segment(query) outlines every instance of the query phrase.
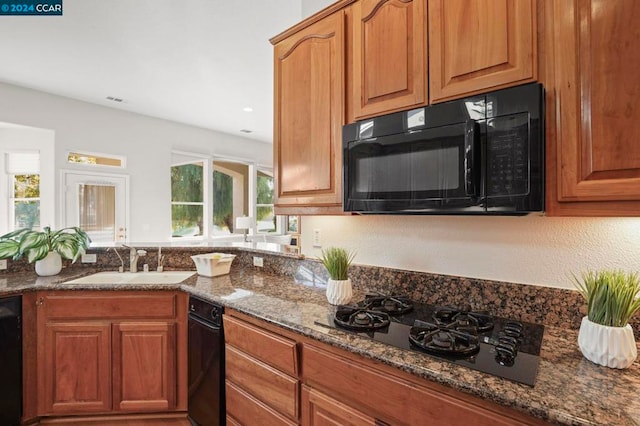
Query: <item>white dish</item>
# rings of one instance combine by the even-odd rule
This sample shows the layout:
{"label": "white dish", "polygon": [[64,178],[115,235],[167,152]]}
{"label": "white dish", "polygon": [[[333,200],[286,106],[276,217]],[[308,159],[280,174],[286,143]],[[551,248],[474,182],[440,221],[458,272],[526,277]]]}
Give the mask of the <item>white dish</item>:
{"label": "white dish", "polygon": [[212,277],[228,274],[233,260],[237,255],[222,253],[207,253],[205,254],[195,255],[191,257],[195,264],[198,274],[203,276]]}

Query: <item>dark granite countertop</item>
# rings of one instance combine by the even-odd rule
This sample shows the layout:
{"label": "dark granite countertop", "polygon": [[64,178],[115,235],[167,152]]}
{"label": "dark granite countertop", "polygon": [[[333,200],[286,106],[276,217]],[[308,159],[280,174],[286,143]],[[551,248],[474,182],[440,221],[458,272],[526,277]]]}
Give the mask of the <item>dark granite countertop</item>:
{"label": "dark granite countertop", "polygon": [[574,425],[640,425],[640,363],[636,362],[627,370],[616,370],[596,365],[583,358],[577,345],[577,330],[568,330],[552,327],[545,328],[539,371],[535,388],[515,383],[460,366],[440,361],[431,357],[398,349],[352,334],[323,327],[314,323],[318,319],[325,318],[331,309],[325,298],[323,285],[283,275],[273,275],[257,271],[252,268],[232,268],[231,274],[214,278],[194,276],[179,284],[159,285],[152,284],[134,285],[71,285],[62,282],[93,272],[88,269],[68,268],[55,277],[38,277],[32,273],[14,273],[0,276],[0,295],[18,294],[25,291],[66,289],[71,290],[163,290],[178,289],[222,304],[228,307],[324,342],[401,369],[412,374],[519,410],[555,423]]}

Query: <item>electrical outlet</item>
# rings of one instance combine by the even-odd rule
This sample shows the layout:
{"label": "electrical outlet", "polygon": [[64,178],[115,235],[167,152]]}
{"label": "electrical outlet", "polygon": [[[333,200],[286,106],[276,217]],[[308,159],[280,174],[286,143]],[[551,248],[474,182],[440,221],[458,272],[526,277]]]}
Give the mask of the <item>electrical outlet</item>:
{"label": "electrical outlet", "polygon": [[263,267],[263,258],[261,257],[254,256],[253,259],[253,265],[257,267]]}
{"label": "electrical outlet", "polygon": [[322,247],[321,240],[321,230],[319,229],[314,229],[313,232],[313,247],[319,248]]}
{"label": "electrical outlet", "polygon": [[95,254],[83,254],[81,257],[81,263],[97,263],[97,254],[93,253]]}
{"label": "electrical outlet", "polygon": [[8,264],[6,259],[2,259],[1,261],[0,259],[0,270],[6,270],[8,268]]}

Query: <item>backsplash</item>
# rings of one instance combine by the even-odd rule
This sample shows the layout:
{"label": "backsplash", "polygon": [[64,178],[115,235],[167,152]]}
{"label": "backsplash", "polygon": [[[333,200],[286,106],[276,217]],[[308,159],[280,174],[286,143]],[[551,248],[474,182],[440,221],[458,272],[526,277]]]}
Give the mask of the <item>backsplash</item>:
{"label": "backsplash", "polygon": [[[386,294],[402,294],[422,303],[461,307],[468,305],[474,309],[486,310],[493,315],[562,328],[579,329],[581,318],[586,314],[586,306],[580,294],[574,290],[479,279],[362,265],[352,265],[349,272],[354,288],[366,292],[378,292]],[[253,256],[263,257],[262,273],[292,276],[302,285],[324,288],[328,277],[327,272],[319,261],[301,257],[296,255],[230,247],[183,247],[177,248],[163,248],[165,270],[196,270],[190,255],[219,251],[237,255],[231,268],[253,268]],[[80,268],[117,269],[121,262],[112,250],[96,249],[89,252],[98,253],[97,264],[64,263],[64,268]],[[33,271],[33,265],[21,260],[9,262],[9,269],[0,273]],[[157,267],[157,248],[147,248],[148,254],[138,264],[148,263],[152,271]],[[636,337],[640,339],[640,315],[636,315],[631,322]],[[128,249],[117,249],[125,262],[125,269],[128,270]]]}

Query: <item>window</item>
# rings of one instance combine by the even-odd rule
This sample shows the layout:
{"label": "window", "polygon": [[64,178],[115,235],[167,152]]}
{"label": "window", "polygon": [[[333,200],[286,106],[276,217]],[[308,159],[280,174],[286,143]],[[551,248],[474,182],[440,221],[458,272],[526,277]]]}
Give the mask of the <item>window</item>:
{"label": "window", "polygon": [[191,163],[171,166],[171,203],[172,237],[187,237],[202,236],[206,230],[205,225],[205,205],[203,196],[204,192],[204,160]]}
{"label": "window", "polygon": [[79,152],[68,152],[67,159],[68,163],[90,165],[114,167],[125,168],[125,158],[120,156],[93,153]]}
{"label": "window", "polygon": [[129,222],[127,211],[127,205],[129,201],[129,177],[125,175],[71,170],[62,170],[60,186],[62,195],[62,219],[64,227],[78,226],[88,234],[94,244],[107,244],[115,242],[128,240],[127,233]]}
{"label": "window", "polygon": [[34,229],[40,229],[40,155],[36,152],[16,152],[6,154],[6,168],[9,179],[9,229],[14,230],[23,228]]}
{"label": "window", "polygon": [[258,171],[257,176],[257,187],[256,222],[257,232],[262,233],[277,232],[277,223],[274,211],[274,198],[273,194],[274,190],[274,184],[272,176],[263,171]]}
{"label": "window", "polygon": [[172,237],[188,237],[224,239],[235,241],[245,231],[236,229],[236,218],[244,216],[251,217],[254,226],[248,233],[254,236],[253,241],[265,241],[269,233],[286,233],[286,217],[274,215],[274,181],[270,170],[258,169],[255,165],[233,160],[211,160],[197,154],[173,150],[171,171]]}
{"label": "window", "polygon": [[249,186],[250,181],[249,174],[249,165],[238,162],[214,160],[213,163],[213,184],[212,188],[213,194],[213,227],[212,236],[216,237],[236,233],[235,224],[236,218],[242,216],[251,216],[248,200]]}
{"label": "window", "polygon": [[233,207],[234,203],[233,180],[232,176],[223,172],[214,169],[213,174],[213,235],[223,235],[232,233],[234,229],[234,220]]}

